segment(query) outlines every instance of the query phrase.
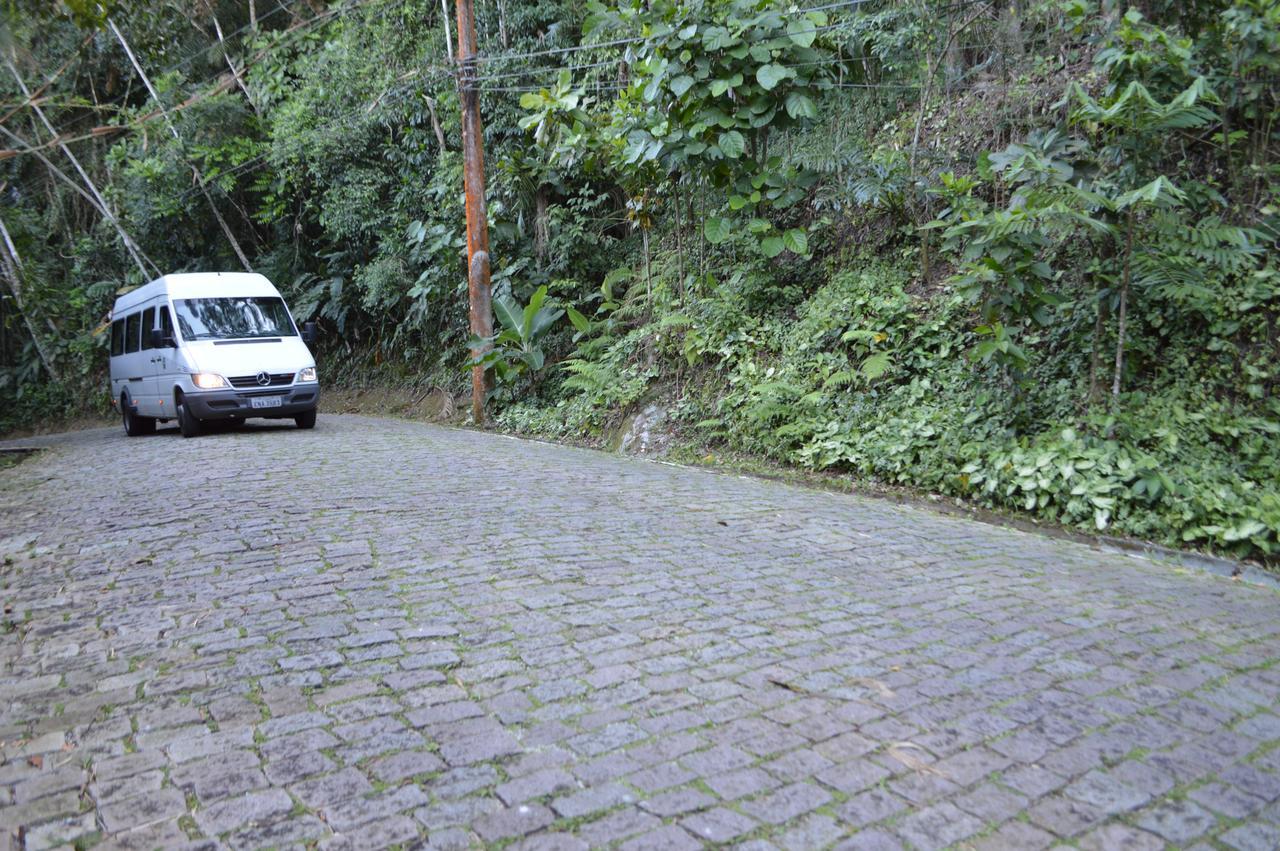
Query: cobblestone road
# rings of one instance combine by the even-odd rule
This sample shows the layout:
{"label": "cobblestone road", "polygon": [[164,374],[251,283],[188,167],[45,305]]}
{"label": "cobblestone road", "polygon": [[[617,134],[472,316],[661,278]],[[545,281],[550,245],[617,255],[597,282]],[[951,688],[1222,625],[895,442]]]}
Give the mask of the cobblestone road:
{"label": "cobblestone road", "polygon": [[885,503],[407,422],[324,415],[314,432],[265,427],[183,441],[173,430],[134,440],[108,429],[39,440],[51,451],[0,473],[0,551],[6,626],[0,638],[0,843],[39,849],[72,840],[101,847],[470,847],[680,849],[725,842],[744,848],[1042,848],[1066,841],[1083,849],[1202,847],[1276,849],[1280,836],[1280,596],[1270,590]]}

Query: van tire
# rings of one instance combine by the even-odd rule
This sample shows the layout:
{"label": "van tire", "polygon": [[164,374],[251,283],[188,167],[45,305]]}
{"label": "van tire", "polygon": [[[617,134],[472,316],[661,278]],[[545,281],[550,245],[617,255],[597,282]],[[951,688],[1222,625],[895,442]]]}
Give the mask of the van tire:
{"label": "van tire", "polygon": [[315,426],[317,418],[317,410],[313,408],[309,411],[305,412],[294,417],[297,428],[302,429],[311,429]]}
{"label": "van tire", "polygon": [[156,422],[154,418],[138,416],[134,411],[128,397],[127,393],[122,393],[120,402],[123,418],[123,424],[126,435],[134,437],[152,434],[156,431]]}
{"label": "van tire", "polygon": [[184,397],[179,393],[175,400],[175,404],[179,428],[183,437],[188,438],[199,436],[202,430],[201,422],[190,411],[186,405]]}

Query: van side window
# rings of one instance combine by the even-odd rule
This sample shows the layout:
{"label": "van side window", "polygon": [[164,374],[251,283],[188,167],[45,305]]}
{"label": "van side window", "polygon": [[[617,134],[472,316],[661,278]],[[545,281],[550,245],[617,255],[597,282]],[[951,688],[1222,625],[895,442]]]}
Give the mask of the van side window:
{"label": "van side window", "polygon": [[124,348],[124,319],[118,319],[112,322],[110,349],[110,356],[116,356],[123,354]]}
{"label": "van side window", "polygon": [[130,315],[126,318],[125,347],[125,353],[133,353],[139,351],[140,345],[141,330],[140,313],[135,313]]}
{"label": "van side window", "polygon": [[168,305],[161,305],[159,309],[161,324],[162,337],[176,340],[176,336],[174,332],[174,327],[171,310]]}
{"label": "van side window", "polygon": [[155,326],[155,307],[149,307],[142,312],[141,347],[144,351],[152,348],[151,342],[151,333]]}

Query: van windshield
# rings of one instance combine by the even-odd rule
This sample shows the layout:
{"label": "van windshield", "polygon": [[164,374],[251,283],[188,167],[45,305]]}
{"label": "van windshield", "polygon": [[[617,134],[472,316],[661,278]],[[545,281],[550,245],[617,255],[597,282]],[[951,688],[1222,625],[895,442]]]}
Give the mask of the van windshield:
{"label": "van windshield", "polygon": [[294,336],[296,331],[283,300],[279,297],[223,297],[219,298],[179,299],[174,301],[178,324],[183,338],[187,340],[230,339]]}

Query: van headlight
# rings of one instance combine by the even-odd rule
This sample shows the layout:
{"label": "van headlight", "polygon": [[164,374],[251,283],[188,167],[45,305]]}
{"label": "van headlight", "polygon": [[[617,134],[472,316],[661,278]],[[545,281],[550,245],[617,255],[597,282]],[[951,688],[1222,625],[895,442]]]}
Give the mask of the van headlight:
{"label": "van headlight", "polygon": [[216,389],[228,387],[226,380],[221,375],[210,373],[197,373],[192,376],[193,384],[200,389]]}
{"label": "van headlight", "polygon": [[308,367],[301,370],[297,375],[296,382],[315,382],[317,379],[316,367]]}

